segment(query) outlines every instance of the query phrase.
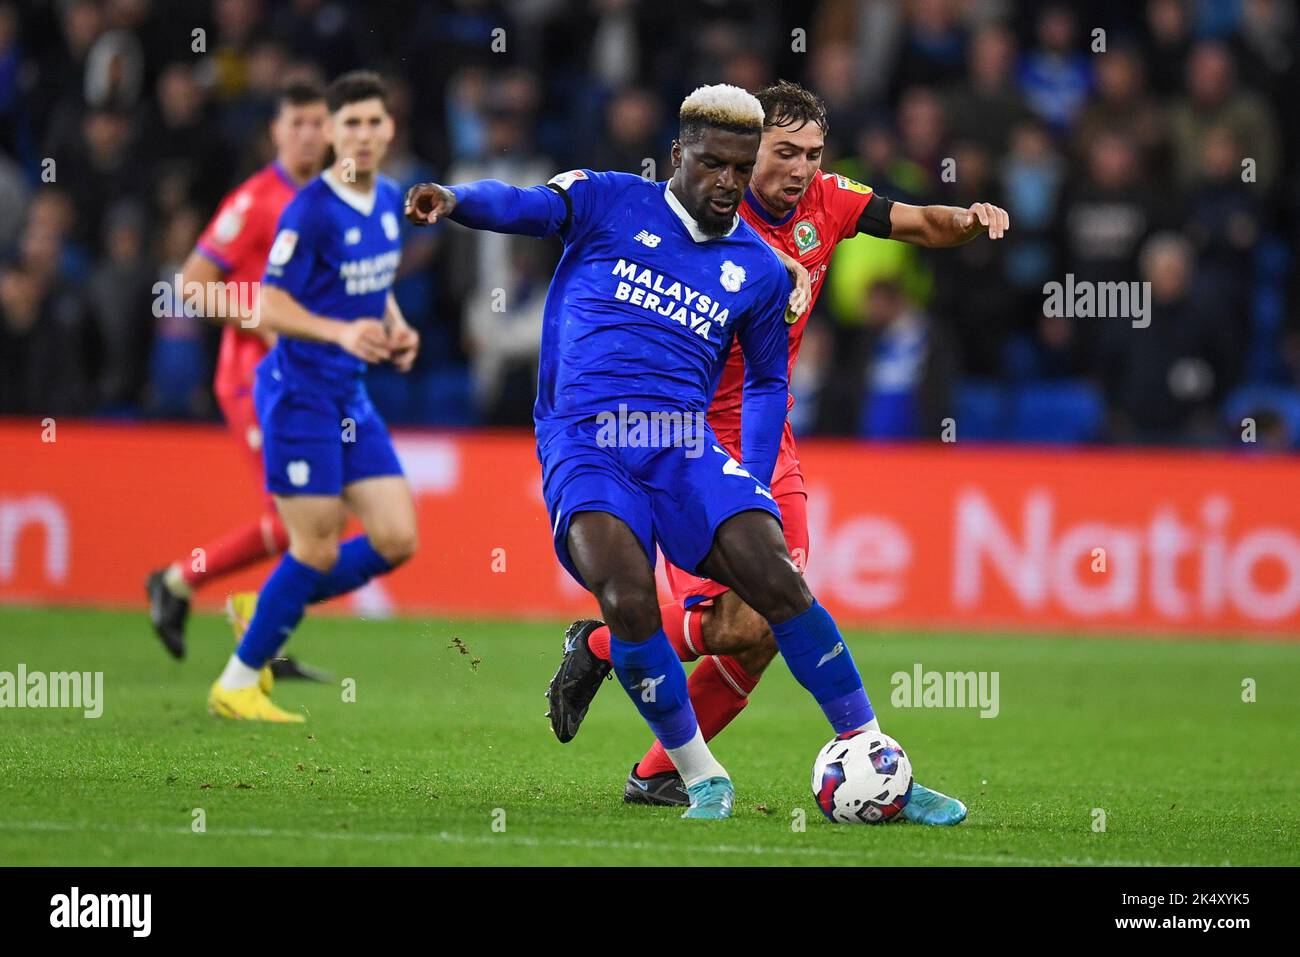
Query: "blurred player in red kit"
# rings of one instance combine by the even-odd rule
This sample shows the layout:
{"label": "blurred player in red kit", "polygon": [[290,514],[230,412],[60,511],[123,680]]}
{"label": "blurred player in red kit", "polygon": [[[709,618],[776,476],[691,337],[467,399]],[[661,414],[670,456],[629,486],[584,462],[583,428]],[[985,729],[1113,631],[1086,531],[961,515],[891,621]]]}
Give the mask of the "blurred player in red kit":
{"label": "blurred player in red kit", "polygon": [[[757,93],[765,114],[763,135],[751,180],[739,214],[773,248],[797,279],[786,317],[789,327],[789,368],[792,378],[804,330],[837,244],[860,233],[932,247],[957,246],[987,231],[990,239],[1000,239],[1010,224],[1006,211],[982,202],[965,209],[936,205],[920,207],[893,202],[845,176],[820,170],[827,120],[824,105],[813,93],[783,80]],[[665,631],[682,661],[702,660],[689,677],[688,688],[704,738],[709,741],[739,714],[778,647],[766,622],[733,592],[717,583],[666,564],[674,601],[660,607]],[[566,634],[565,656],[548,693],[553,730],[562,742],[572,739],[609,668],[609,629],[597,620],[575,621]],[[780,510],[790,558],[802,572],[808,557],[807,497],[794,438],[788,420],[770,490]],[[682,781],[663,747],[657,741],[629,774],[623,798],[630,803],[684,806],[687,797]],[[739,456],[744,359],[734,345],[709,410],[709,423],[729,453]],[[965,817],[962,802],[917,785],[903,815],[920,824],[956,824]]]}
{"label": "blurred player in red kit", "polygon": [[[188,304],[193,290],[227,290],[222,294],[202,297],[203,316],[224,326],[213,388],[229,431],[246,458],[260,487],[263,471],[261,434],[253,403],[254,371],[275,340],[258,322],[257,293],[281,214],[300,187],[321,172],[327,150],[329,117],[323,88],[308,80],[295,80],[281,88],[270,130],[277,157],[230,192],[224,199],[183,266],[181,295]],[[283,525],[269,497],[261,515],[200,546],[198,550],[149,575],[147,582],[151,621],[164,646],[178,660],[185,656],[185,628],[192,593],[207,583],[284,552],[289,542]],[[288,659],[280,659],[272,669],[280,676],[309,676]]]}

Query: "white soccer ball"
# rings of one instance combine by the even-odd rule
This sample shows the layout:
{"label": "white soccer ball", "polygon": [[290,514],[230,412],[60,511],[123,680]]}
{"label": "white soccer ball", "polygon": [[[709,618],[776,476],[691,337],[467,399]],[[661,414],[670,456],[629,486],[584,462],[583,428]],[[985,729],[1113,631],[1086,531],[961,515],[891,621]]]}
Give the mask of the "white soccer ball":
{"label": "white soccer ball", "polygon": [[838,736],[821,749],[814,764],[812,778],[812,792],[818,805],[829,820],[838,823],[884,823],[898,816],[910,798],[913,781],[910,760],[899,744],[884,733],[868,731],[849,731]]}

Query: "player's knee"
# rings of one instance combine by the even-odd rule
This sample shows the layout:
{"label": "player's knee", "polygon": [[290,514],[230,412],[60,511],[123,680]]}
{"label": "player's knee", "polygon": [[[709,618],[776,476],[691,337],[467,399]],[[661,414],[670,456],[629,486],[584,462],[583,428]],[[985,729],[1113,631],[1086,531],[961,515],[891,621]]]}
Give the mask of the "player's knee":
{"label": "player's knee", "polygon": [[746,673],[755,678],[759,677],[767,668],[775,657],[778,650],[774,639],[769,631],[766,639],[739,651],[733,656]]}
{"label": "player's knee", "polygon": [[747,669],[753,674],[759,673],[775,658],[779,651],[775,637],[767,623],[763,622],[762,627],[754,633],[748,647],[747,659],[757,667]]}
{"label": "player's knee", "polygon": [[741,613],[736,615],[730,625],[736,638],[736,649],[732,654],[750,675],[757,676],[763,672],[777,654],[779,650],[769,625],[760,615],[746,606]]}
{"label": "player's knee", "polygon": [[294,541],[291,545],[290,552],[296,560],[320,572],[330,572],[337,562],[339,554],[339,544],[337,538],[321,537],[313,537]]}
{"label": "player's knee", "polygon": [[660,619],[655,590],[622,581],[611,581],[604,584],[595,592],[603,615],[613,634],[622,640],[635,641],[645,640],[658,629]]}
{"label": "player's knee", "polygon": [[418,537],[414,527],[388,530],[373,540],[372,545],[393,568],[400,565],[413,557],[418,547]]}

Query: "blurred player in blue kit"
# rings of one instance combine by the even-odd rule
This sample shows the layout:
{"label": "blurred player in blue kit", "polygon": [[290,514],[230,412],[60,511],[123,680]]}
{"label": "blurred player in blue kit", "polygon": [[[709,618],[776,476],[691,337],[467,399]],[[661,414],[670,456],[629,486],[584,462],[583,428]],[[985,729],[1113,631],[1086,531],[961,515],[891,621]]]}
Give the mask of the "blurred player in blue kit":
{"label": "blurred player in blue kit", "polygon": [[[375,73],[355,72],[336,78],[326,92],[334,160],[324,173],[304,186],[282,213],[267,263],[260,300],[262,318],[278,342],[258,367],[254,395],[262,431],[266,483],[289,534],[289,548],[261,590],[237,650],[209,692],[209,710],[219,717],[286,722],[304,719],[271,703],[268,663],[289,638],[309,604],[351,591],[409,559],[416,547],[416,520],[413,499],[387,430],[367,396],[362,375],[368,363],[390,362],[407,372],[416,358],[420,338],[404,319],[390,290],[400,259],[401,194],[395,184],[377,173],[395,131],[384,83]],[[339,543],[348,510],[359,518],[365,534]]]}

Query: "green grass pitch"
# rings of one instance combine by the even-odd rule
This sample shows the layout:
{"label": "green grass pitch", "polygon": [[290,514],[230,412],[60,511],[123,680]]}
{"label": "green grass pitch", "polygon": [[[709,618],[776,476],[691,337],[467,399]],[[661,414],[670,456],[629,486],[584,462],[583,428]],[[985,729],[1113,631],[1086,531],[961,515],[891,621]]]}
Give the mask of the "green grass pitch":
{"label": "green grass pitch", "polygon": [[[189,632],[190,659],[180,664],[167,659],[141,613],[0,609],[0,671],[104,671],[104,713],[92,721],[71,710],[0,709],[0,865],[601,865],[779,865],[1300,864],[1300,647],[1294,644],[911,633],[851,633],[850,644],[885,728],[911,753],[918,780],[964,798],[971,812],[958,828],[838,826],[823,820],[809,793],[810,762],[830,735],[818,711],[777,660],[740,718],[714,745],[737,784],[736,816],[728,822],[683,822],[674,810],[625,806],[620,800],[625,775],[649,741],[635,709],[611,682],[603,687],[576,741],[561,747],[550,734],[542,693],[557,663],[562,625],[308,617],[290,650],[337,676],[334,686],[281,683],[276,702],[310,714],[306,726],[274,726],[217,721],[205,713],[205,693],[232,647],[228,628],[218,616],[195,616]],[[999,672],[1000,715],[987,720],[974,710],[893,708],[889,677],[920,662],[926,670]],[[1257,681],[1256,702],[1241,700],[1245,678]],[[343,701],[345,678],[355,680],[355,701]],[[193,829],[200,808],[205,830]]]}

